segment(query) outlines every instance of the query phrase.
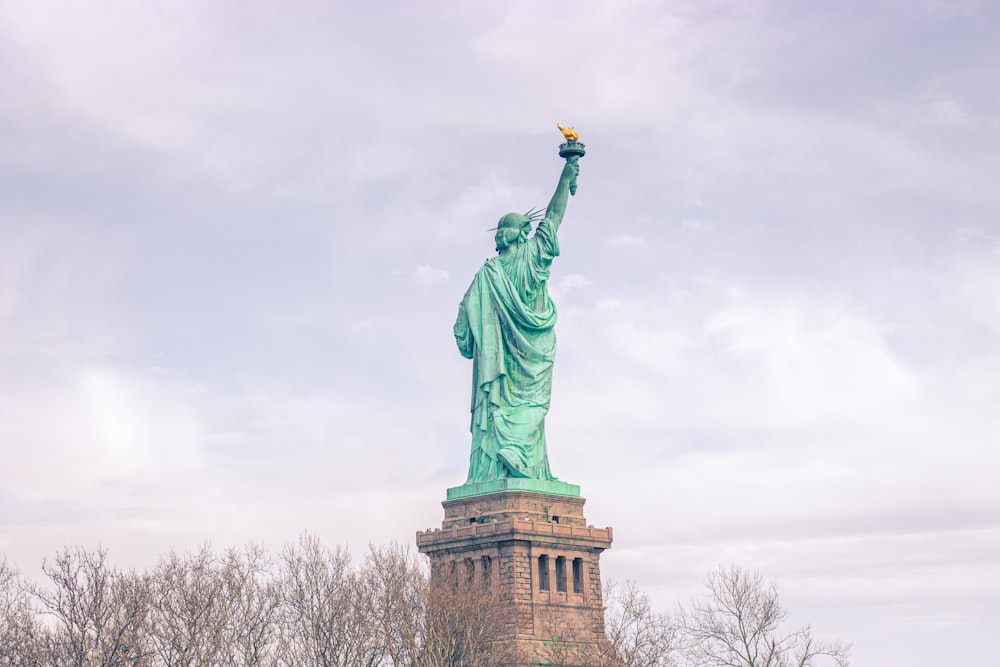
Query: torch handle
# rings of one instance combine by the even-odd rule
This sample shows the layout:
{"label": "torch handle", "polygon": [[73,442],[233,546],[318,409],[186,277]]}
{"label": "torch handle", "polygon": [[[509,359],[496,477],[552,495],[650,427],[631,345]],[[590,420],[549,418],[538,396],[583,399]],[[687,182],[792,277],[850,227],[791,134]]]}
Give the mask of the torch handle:
{"label": "torch handle", "polygon": [[[577,189],[577,175],[575,172],[569,184],[569,192],[571,196],[575,196]],[[568,163],[573,165],[577,167],[577,173],[579,168],[579,155],[572,155],[566,158]]]}

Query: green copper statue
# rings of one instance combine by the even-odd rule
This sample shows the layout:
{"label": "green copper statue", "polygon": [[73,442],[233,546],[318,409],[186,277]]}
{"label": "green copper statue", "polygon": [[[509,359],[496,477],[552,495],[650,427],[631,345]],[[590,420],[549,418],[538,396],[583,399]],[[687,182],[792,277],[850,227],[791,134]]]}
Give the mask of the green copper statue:
{"label": "green copper statue", "polygon": [[[555,191],[543,217],[540,211],[507,214],[500,218],[495,237],[498,255],[487,260],[475,276],[462,301],[453,330],[462,356],[473,359],[472,416],[472,449],[467,484],[507,478],[555,480],[549,468],[543,422],[549,407],[556,344],[554,328],[558,314],[547,290],[551,262],[560,253],[557,235],[570,194],[575,194],[579,158],[584,154],[584,145],[560,126],[568,142],[560,147],[560,155],[567,159]],[[532,224],[538,222],[533,235],[529,236]]]}

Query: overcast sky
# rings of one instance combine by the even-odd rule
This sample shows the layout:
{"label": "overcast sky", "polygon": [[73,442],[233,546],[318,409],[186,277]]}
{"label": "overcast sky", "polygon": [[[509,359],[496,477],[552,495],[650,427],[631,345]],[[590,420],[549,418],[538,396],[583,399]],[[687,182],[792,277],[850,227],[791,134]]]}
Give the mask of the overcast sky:
{"label": "overcast sky", "polygon": [[558,122],[576,127],[588,149],[563,227],[550,287],[560,314],[553,398],[547,426],[551,466],[558,478],[581,485],[590,522],[615,528],[615,544],[601,559],[606,578],[635,580],[664,611],[699,592],[706,571],[731,560],[776,579],[794,622],[811,621],[817,634],[854,641],[855,665],[985,667],[994,665],[1000,604],[1000,10],[996,3],[958,0],[879,2],[419,2],[376,3],[150,2],[11,2],[0,6],[0,551],[31,577],[63,544],[106,545],[119,565],[147,567],[169,548],[262,542],[272,551],[306,531],[362,554],[368,542],[413,542],[415,530],[440,525],[445,488],[463,483],[468,468],[470,363],[458,354],[451,331],[458,303],[478,266],[493,253],[492,227],[503,213],[546,205],[560,173]]}

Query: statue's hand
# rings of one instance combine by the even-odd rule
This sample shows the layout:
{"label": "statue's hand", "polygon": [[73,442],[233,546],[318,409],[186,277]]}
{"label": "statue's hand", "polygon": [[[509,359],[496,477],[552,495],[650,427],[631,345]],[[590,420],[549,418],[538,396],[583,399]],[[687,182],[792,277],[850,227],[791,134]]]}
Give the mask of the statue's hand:
{"label": "statue's hand", "polygon": [[572,196],[576,194],[577,187],[576,180],[579,170],[579,156],[572,156],[567,159],[562,175],[563,182],[568,184],[569,194]]}
{"label": "statue's hand", "polygon": [[579,159],[576,155],[567,159],[563,174],[564,178],[572,180],[579,174]]}

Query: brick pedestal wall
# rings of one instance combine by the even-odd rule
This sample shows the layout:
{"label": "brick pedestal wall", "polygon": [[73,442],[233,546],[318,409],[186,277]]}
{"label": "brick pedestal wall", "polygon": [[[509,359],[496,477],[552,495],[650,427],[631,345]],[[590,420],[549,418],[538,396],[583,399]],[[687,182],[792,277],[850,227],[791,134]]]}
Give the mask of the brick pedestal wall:
{"label": "brick pedestal wall", "polygon": [[418,550],[430,557],[432,581],[458,566],[477,569],[490,568],[490,577],[497,577],[502,600],[515,606],[514,627],[510,628],[511,641],[516,642],[520,658],[517,667],[552,663],[588,667],[606,664],[608,650],[604,624],[599,555],[612,544],[612,529],[589,527],[583,514],[584,499],[520,491],[506,491],[444,502],[445,518],[441,528],[416,533]]}

